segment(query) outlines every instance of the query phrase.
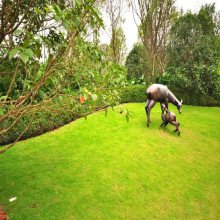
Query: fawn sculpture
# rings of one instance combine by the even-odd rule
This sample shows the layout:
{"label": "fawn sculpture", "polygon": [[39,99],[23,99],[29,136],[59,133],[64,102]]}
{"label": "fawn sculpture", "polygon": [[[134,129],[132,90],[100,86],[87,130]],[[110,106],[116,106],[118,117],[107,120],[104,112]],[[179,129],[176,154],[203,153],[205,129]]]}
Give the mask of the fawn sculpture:
{"label": "fawn sculpture", "polygon": [[180,129],[179,131],[180,122],[179,124],[176,120],[176,115],[172,112],[168,111],[168,110],[165,105],[166,104],[162,103],[162,112],[161,117],[163,121],[161,125],[160,126],[160,127],[164,127],[169,123],[175,126],[177,128],[174,131],[178,133],[179,136],[180,134]]}

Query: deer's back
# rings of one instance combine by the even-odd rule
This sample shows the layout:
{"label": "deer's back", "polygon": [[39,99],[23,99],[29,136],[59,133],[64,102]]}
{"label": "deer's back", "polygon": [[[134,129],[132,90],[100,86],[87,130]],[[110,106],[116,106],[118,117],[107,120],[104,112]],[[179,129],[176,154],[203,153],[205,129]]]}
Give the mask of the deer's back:
{"label": "deer's back", "polygon": [[146,92],[147,92],[148,98],[149,99],[157,101],[164,102],[164,101],[167,97],[168,95],[168,91],[169,91],[167,86],[160,84],[151,84],[153,85],[149,86]]}
{"label": "deer's back", "polygon": [[171,121],[169,122],[176,121],[176,115],[172,112],[170,112],[170,114],[169,118],[170,116],[169,121]]}

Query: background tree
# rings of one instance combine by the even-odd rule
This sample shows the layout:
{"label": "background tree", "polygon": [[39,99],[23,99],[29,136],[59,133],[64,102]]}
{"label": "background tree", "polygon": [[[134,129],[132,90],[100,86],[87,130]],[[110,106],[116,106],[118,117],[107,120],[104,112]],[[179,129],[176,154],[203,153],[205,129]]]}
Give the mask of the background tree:
{"label": "background tree", "polygon": [[122,64],[124,64],[126,53],[126,40],[125,35],[122,28],[120,27],[119,27],[115,29],[114,38],[112,38],[109,47],[109,52],[110,58],[117,63]]}
{"label": "background tree", "polygon": [[145,77],[147,80],[154,81],[156,77],[160,72],[161,75],[164,71],[164,67],[166,62],[166,54],[165,50],[167,43],[168,39],[168,35],[170,28],[171,22],[174,15],[175,9],[174,4],[175,0],[140,0],[138,1],[130,1],[131,6],[133,11],[139,18],[141,23],[139,27],[139,34],[145,49],[146,58],[148,62],[147,67],[147,71]]}
{"label": "background tree", "polygon": [[[220,45],[220,11],[216,11],[214,17],[214,22],[216,26],[215,29],[217,37],[217,44]],[[218,61],[219,59],[218,66],[218,72],[220,75],[220,53],[219,56]]]}
{"label": "background tree", "polygon": [[145,53],[143,45],[139,43],[138,45],[138,43],[134,45],[132,49],[128,55],[126,59],[126,63],[125,63],[127,70],[127,76],[128,80],[134,80],[137,82],[146,74],[147,66]]}
{"label": "background tree", "polygon": [[214,5],[204,5],[197,14],[190,12],[180,16],[173,25],[171,30],[170,41],[168,48],[168,63],[166,68],[168,73],[166,77],[168,83],[172,83],[174,87],[185,89],[191,94],[207,94],[211,96],[216,95],[216,85],[219,76],[217,74],[219,58],[219,36],[216,27],[215,18],[214,20],[215,9]]}
{"label": "background tree", "polygon": [[111,58],[114,62],[119,63],[123,63],[123,62],[125,58],[126,49],[125,36],[121,27],[123,22],[122,15],[125,5],[123,0],[106,0],[105,5],[106,3],[106,10],[109,17],[110,23],[111,40],[110,41],[110,52]]}

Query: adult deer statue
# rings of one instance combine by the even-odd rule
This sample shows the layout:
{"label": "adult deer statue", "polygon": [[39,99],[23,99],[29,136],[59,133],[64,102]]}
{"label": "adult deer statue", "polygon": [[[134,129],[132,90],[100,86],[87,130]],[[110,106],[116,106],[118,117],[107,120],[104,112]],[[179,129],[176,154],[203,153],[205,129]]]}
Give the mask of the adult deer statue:
{"label": "adult deer statue", "polygon": [[169,90],[167,86],[160,84],[153,84],[149,86],[146,91],[148,99],[147,100],[145,109],[147,116],[147,125],[149,128],[150,120],[150,112],[156,103],[156,102],[160,102],[161,106],[161,111],[162,109],[162,104],[163,102],[168,110],[168,103],[171,103],[176,106],[180,114],[181,113],[182,101],[182,100],[180,101],[176,98],[174,94]]}

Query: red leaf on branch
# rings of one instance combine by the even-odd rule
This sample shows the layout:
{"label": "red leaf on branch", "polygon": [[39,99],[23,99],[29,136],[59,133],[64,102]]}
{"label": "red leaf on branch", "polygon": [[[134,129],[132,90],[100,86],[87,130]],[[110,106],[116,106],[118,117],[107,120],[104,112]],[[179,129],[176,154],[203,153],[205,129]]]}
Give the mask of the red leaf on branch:
{"label": "red leaf on branch", "polygon": [[85,100],[84,96],[80,96],[80,102],[83,103],[85,102]]}

